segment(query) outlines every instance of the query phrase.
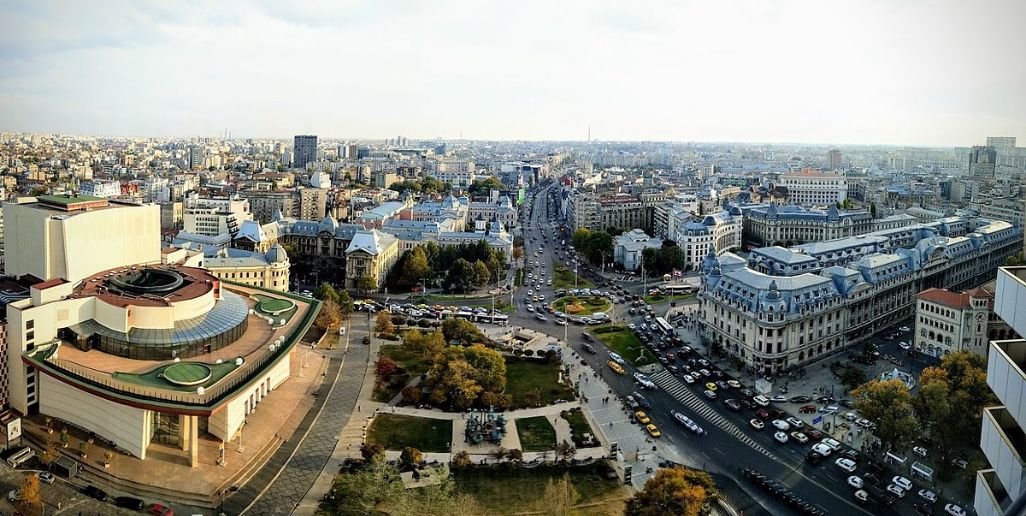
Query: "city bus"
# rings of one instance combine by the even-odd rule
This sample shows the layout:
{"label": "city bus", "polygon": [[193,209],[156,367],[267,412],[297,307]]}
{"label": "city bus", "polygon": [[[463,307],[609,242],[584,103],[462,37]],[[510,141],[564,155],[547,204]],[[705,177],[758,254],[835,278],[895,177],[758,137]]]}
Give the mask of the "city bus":
{"label": "city bus", "polygon": [[16,468],[33,457],[34,457],[35,453],[31,448],[25,447],[11,455],[7,460],[7,462],[12,468]]}
{"label": "city bus", "polygon": [[665,295],[671,295],[669,296],[688,294],[695,292],[696,288],[694,286],[687,284],[674,284],[672,285],[663,285],[657,288]]}
{"label": "city bus", "polygon": [[657,329],[665,335],[671,335],[673,332],[673,327],[662,317],[656,317],[655,322]]}

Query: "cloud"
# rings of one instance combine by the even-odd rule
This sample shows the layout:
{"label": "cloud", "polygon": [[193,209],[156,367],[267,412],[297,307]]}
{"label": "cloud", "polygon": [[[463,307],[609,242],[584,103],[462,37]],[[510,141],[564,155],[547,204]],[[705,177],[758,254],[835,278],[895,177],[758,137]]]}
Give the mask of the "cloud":
{"label": "cloud", "polygon": [[0,7],[0,112],[3,129],[162,136],[218,134],[226,127],[239,136],[286,136],[304,131],[339,137],[432,136],[515,139],[583,138],[589,125],[600,138],[664,140],[729,140],[973,144],[996,132],[1026,136],[1026,66],[1018,54],[1026,39],[1015,23],[1026,15],[1024,4],[1011,0],[968,4],[954,1],[829,3],[802,0],[702,2],[481,2],[442,0],[435,2],[206,2],[13,2]]}

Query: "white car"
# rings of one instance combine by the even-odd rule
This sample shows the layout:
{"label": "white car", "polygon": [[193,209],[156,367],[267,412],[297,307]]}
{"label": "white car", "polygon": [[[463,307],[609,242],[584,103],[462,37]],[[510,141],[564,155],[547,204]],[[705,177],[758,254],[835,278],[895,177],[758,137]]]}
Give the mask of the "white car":
{"label": "white car", "polygon": [[691,384],[695,383],[695,378],[689,374],[685,374],[684,376],[683,374],[683,378],[686,383]]}
{"label": "white car", "polygon": [[715,392],[711,390],[706,390],[705,389],[704,394],[708,399],[716,399],[717,396]]}
{"label": "white car", "polygon": [[633,331],[637,329],[637,327],[636,325],[632,323],[633,324],[629,324],[628,327],[631,331]]}
{"label": "white car", "polygon": [[765,407],[769,405],[769,401],[766,397],[761,395],[758,395],[752,398],[753,402],[762,407]]}
{"label": "white car", "polygon": [[833,453],[833,449],[826,445],[820,442],[815,444],[811,447],[812,451],[816,452],[825,457],[827,457]]}
{"label": "white car", "polygon": [[937,501],[937,495],[932,491],[924,488],[919,490],[917,495],[928,502],[933,503]]}
{"label": "white car", "polygon": [[803,427],[804,423],[799,419],[793,416],[786,418],[786,422],[794,428],[799,429]]}
{"label": "white car", "polygon": [[790,430],[790,425],[785,421],[777,419],[772,421],[772,425],[779,430],[786,431]]}
{"label": "white car", "polygon": [[957,505],[949,503],[945,505],[944,509],[949,515],[954,516],[966,516],[966,511],[961,507]]}
{"label": "white car", "polygon": [[527,305],[526,308],[527,311],[532,313],[535,312],[535,308],[531,305]]}
{"label": "white car", "polygon": [[625,365],[626,363],[622,356],[614,352],[609,352],[608,355],[609,359],[615,362],[620,365]]}
{"label": "white car", "polygon": [[803,433],[798,431],[794,431],[790,433],[791,438],[798,442],[799,444],[803,444],[807,443],[810,439]]}
{"label": "white car", "polygon": [[779,431],[774,433],[774,439],[780,443],[787,443],[788,439],[788,435],[784,432],[783,431]]}
{"label": "white car", "polygon": [[46,484],[52,484],[55,482],[56,478],[52,473],[48,472],[41,472],[36,475],[40,481]]}
{"label": "white car", "polygon": [[906,332],[910,331],[910,328],[906,326],[902,326],[898,328],[900,329],[899,330],[903,332]]}
{"label": "white car", "polygon": [[758,430],[764,429],[765,425],[762,420],[760,420],[756,418],[752,418],[749,423],[752,427]]}
{"label": "white car", "polygon": [[828,446],[835,451],[840,450],[842,446],[841,443],[831,438],[824,438],[820,442]]}
{"label": "white car", "polygon": [[548,319],[543,315],[540,313],[539,313],[535,315],[536,319],[542,322],[547,322]]}
{"label": "white car", "polygon": [[926,448],[917,446],[918,447],[913,447],[912,451],[916,454],[923,458],[927,457],[928,452]]}
{"label": "white car", "polygon": [[644,384],[648,383],[652,383],[650,379],[645,375],[639,372],[637,372],[633,374],[634,379],[639,383]]}
{"label": "white car", "polygon": [[555,319],[555,324],[562,326],[566,326],[567,324],[565,319]]}
{"label": "white car", "polygon": [[856,489],[862,489],[864,485],[863,480],[857,476],[853,475],[848,477],[847,482],[850,486]]}
{"label": "white car", "polygon": [[840,458],[835,461],[835,465],[836,465],[843,470],[849,473],[853,473],[856,469],[856,464],[853,460],[846,458]]}
{"label": "white car", "polygon": [[907,492],[899,486],[891,484],[885,489],[889,492],[893,494],[899,498],[903,498]]}
{"label": "white car", "polygon": [[908,350],[912,347],[911,346],[908,342],[901,341],[900,343],[899,341],[899,347],[904,350]]}
{"label": "white car", "polygon": [[902,488],[903,490],[908,491],[912,489],[912,483],[909,479],[902,476],[896,476],[892,478],[892,483]]}

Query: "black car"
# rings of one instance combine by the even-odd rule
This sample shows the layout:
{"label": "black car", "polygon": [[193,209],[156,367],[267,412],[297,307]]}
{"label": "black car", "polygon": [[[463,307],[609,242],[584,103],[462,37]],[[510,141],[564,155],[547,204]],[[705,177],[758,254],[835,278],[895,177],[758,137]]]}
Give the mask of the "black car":
{"label": "black car", "polygon": [[741,409],[741,404],[735,399],[727,399],[724,403],[725,405],[735,411],[740,411]]}
{"label": "black car", "polygon": [[819,454],[819,452],[811,451],[806,455],[805,460],[806,462],[812,465],[817,465],[823,459],[823,455]]}
{"label": "black car", "polygon": [[810,402],[812,398],[809,396],[804,395],[800,395],[798,396],[793,396],[788,400],[792,403],[806,403]]}
{"label": "black car", "polygon": [[100,501],[105,501],[108,495],[105,491],[93,485],[89,485],[82,489],[82,493],[90,497]]}
{"label": "black car", "polygon": [[597,351],[591,344],[585,343],[582,345],[582,349],[591,354],[597,354]]}
{"label": "black car", "polygon": [[651,408],[651,404],[642,394],[637,391],[632,392],[633,397],[642,408],[649,409]]}
{"label": "black car", "polygon": [[119,496],[114,499],[114,503],[116,506],[137,511],[142,511],[145,507],[143,500],[137,498],[125,496]]}
{"label": "black car", "polygon": [[364,336],[362,339],[362,343],[365,345],[370,345],[371,341],[369,336]]}

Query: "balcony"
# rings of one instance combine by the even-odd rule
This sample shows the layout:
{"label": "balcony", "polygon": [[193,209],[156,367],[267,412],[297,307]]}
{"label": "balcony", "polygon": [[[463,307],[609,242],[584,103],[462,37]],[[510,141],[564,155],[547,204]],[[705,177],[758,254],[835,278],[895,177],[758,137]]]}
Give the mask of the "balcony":
{"label": "balcony", "polygon": [[974,507],[975,511],[978,516],[1002,516],[1007,508],[1011,505],[1012,501],[1009,497],[1007,492],[1001,484],[994,470],[981,470],[977,472],[974,502]]}
{"label": "balcony", "polygon": [[1023,370],[1026,365],[1026,340],[1007,340],[1003,341],[991,341],[987,365],[987,384],[1006,408],[1020,428],[1026,428],[1026,375]]}
{"label": "balcony", "polygon": [[991,407],[984,410],[981,437],[981,447],[989,463],[1005,489],[1017,493],[1021,492],[1026,484],[1026,464],[1022,458],[1026,453],[1026,435],[1005,407]]}
{"label": "balcony", "polygon": [[1026,267],[1001,267],[998,272],[996,293],[994,305],[994,311],[1020,335],[1026,335]]}

